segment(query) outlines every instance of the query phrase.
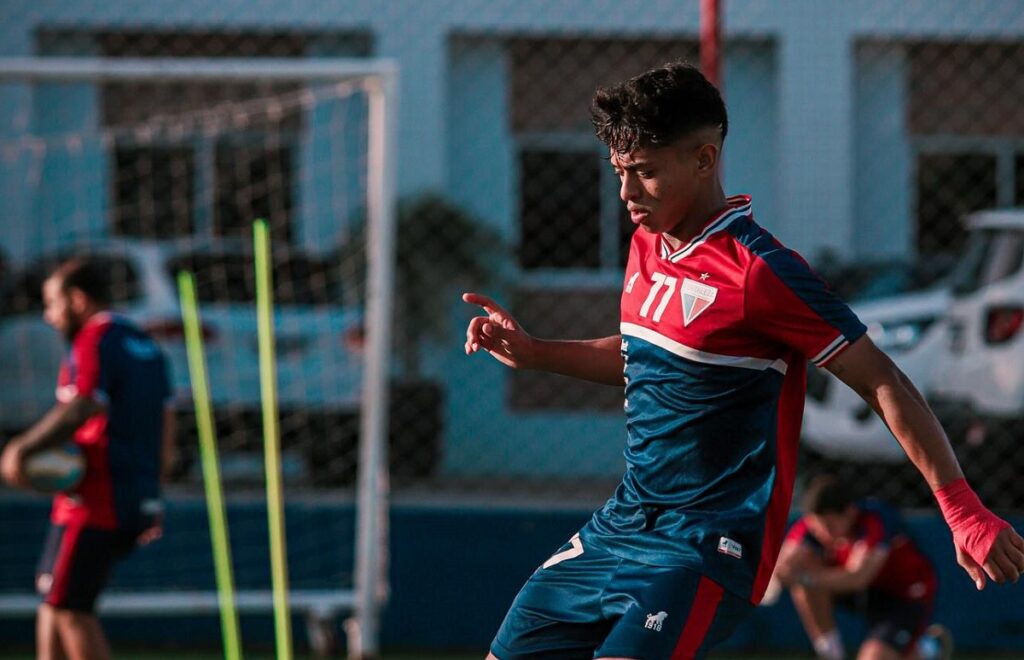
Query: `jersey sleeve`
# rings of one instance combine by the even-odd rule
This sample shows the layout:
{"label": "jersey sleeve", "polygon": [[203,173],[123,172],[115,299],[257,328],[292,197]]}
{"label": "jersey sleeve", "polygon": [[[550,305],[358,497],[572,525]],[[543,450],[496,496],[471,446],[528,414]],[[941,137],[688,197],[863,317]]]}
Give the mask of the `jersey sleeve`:
{"label": "jersey sleeve", "polygon": [[784,542],[798,544],[810,550],[815,554],[824,558],[825,550],[821,543],[811,534],[805,518],[800,518],[792,525],[786,535]]}
{"label": "jersey sleeve", "polygon": [[798,519],[789,529],[784,540],[790,542],[802,543],[808,535],[808,531],[806,523],[803,519]]}
{"label": "jersey sleeve", "polygon": [[865,512],[863,515],[860,533],[858,541],[865,544],[869,549],[879,549],[884,550],[888,549],[891,535],[882,517],[874,512]]}
{"label": "jersey sleeve", "polygon": [[109,381],[111,376],[110,361],[101,348],[106,332],[105,323],[95,325],[88,325],[80,331],[73,341],[71,349],[71,357],[74,365],[72,385],[76,396],[90,398],[104,404],[108,401]]}
{"label": "jersey sleeve", "polygon": [[835,296],[802,258],[792,250],[780,246],[754,259],[747,275],[745,310],[748,319],[755,329],[771,339],[796,350],[817,366],[822,367],[865,333],[866,327],[845,303]]}

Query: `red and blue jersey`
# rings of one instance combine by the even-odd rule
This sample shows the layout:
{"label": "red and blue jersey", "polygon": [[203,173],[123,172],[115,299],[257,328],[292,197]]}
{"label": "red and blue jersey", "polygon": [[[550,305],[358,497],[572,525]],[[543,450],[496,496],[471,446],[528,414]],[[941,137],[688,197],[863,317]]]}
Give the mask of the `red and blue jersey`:
{"label": "red and blue jersey", "polygon": [[936,596],[937,578],[932,563],[915,544],[908,533],[904,522],[895,509],[881,502],[869,500],[857,504],[858,513],[848,538],[841,539],[833,545],[826,547],[811,533],[805,519],[801,517],[791,528],[785,540],[804,544],[820,556],[827,566],[842,567],[847,565],[853,549],[860,543],[870,549],[880,549],[888,552],[885,562],[868,588],[903,600],[930,601]]}
{"label": "red and blue jersey", "polygon": [[104,410],[85,421],[76,431],[73,440],[82,450],[86,460],[85,477],[75,490],[55,496],[51,516],[52,523],[60,525],[77,524],[107,529],[135,526],[159,509],[162,430],[165,407],[171,395],[168,367],[163,353],[151,338],[125,319],[106,313],[94,314],[76,335],[61,366],[56,394],[58,401],[66,402],[78,396],[93,398],[104,405]]}
{"label": "red and blue jersey", "polygon": [[774,567],[785,531],[794,482],[808,359],[822,367],[865,333],[866,328],[811,270],[803,259],[754,222],[749,197],[737,196],[686,245],[673,250],[662,237],[640,230],[633,234],[621,303],[621,345],[624,362],[627,472],[613,496],[580,533],[582,539],[620,556],[650,564],[688,566],[706,575],[737,596],[759,603]]}

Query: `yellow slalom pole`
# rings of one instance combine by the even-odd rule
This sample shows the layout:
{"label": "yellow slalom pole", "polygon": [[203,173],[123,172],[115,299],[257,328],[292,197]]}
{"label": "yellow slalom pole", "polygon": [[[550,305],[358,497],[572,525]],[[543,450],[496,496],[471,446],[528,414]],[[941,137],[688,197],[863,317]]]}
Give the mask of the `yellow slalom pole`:
{"label": "yellow slalom pole", "polygon": [[200,446],[201,462],[205,490],[217,587],[225,660],[240,660],[242,656],[238,620],[235,603],[231,553],[221,486],[218,455],[206,368],[194,279],[191,273],[183,271],[177,274],[181,312],[184,326],[189,371]]}
{"label": "yellow slalom pole", "polygon": [[264,219],[254,221],[254,237],[259,354],[268,515],[277,660],[292,660],[290,616],[288,598],[287,557],[281,479],[281,467],[274,342],[271,259],[268,225]]}

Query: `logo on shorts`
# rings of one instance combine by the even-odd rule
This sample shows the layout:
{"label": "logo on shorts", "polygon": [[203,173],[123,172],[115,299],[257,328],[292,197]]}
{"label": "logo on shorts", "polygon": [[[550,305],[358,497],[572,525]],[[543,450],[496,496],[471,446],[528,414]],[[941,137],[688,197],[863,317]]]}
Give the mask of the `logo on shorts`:
{"label": "logo on shorts", "polygon": [[652,630],[656,632],[662,630],[663,624],[668,615],[665,611],[660,611],[656,614],[647,614],[646,616],[645,629]]}
{"label": "logo on shorts", "polygon": [[688,325],[715,302],[718,292],[717,288],[684,277],[683,286],[681,292],[683,307],[683,313],[684,327]]}
{"label": "logo on shorts", "polygon": [[718,545],[718,552],[736,558],[742,558],[742,545],[739,543],[724,536],[720,538]]}

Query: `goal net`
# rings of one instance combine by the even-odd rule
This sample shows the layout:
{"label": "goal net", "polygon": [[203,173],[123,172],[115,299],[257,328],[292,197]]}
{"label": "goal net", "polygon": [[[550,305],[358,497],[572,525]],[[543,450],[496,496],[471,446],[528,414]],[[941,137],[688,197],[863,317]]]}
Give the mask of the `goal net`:
{"label": "goal net", "polygon": [[[390,62],[367,59],[142,59],[32,58],[0,63],[0,195],[5,205],[0,276],[0,373],[6,385],[0,395],[0,425],[6,438],[34,422],[53,404],[53,387],[65,344],[41,319],[40,284],[57,263],[72,256],[87,255],[108,265],[115,307],[157,338],[169,356],[179,421],[178,458],[170,485],[165,539],[134,554],[116,571],[100,612],[162,615],[215,612],[217,603],[187,359],[175,279],[181,270],[194,274],[205,347],[240,613],[272,609],[264,472],[252,225],[257,218],[267,221],[271,240],[277,378],[291,607],[323,625],[309,632],[330,637],[338,614],[355,612],[350,643],[370,655],[376,648],[377,611],[386,593],[386,440],[389,415],[388,355],[393,259],[392,119],[396,72]],[[40,551],[48,501],[0,490],[6,536],[0,608],[7,616],[34,612],[33,564]]]}

